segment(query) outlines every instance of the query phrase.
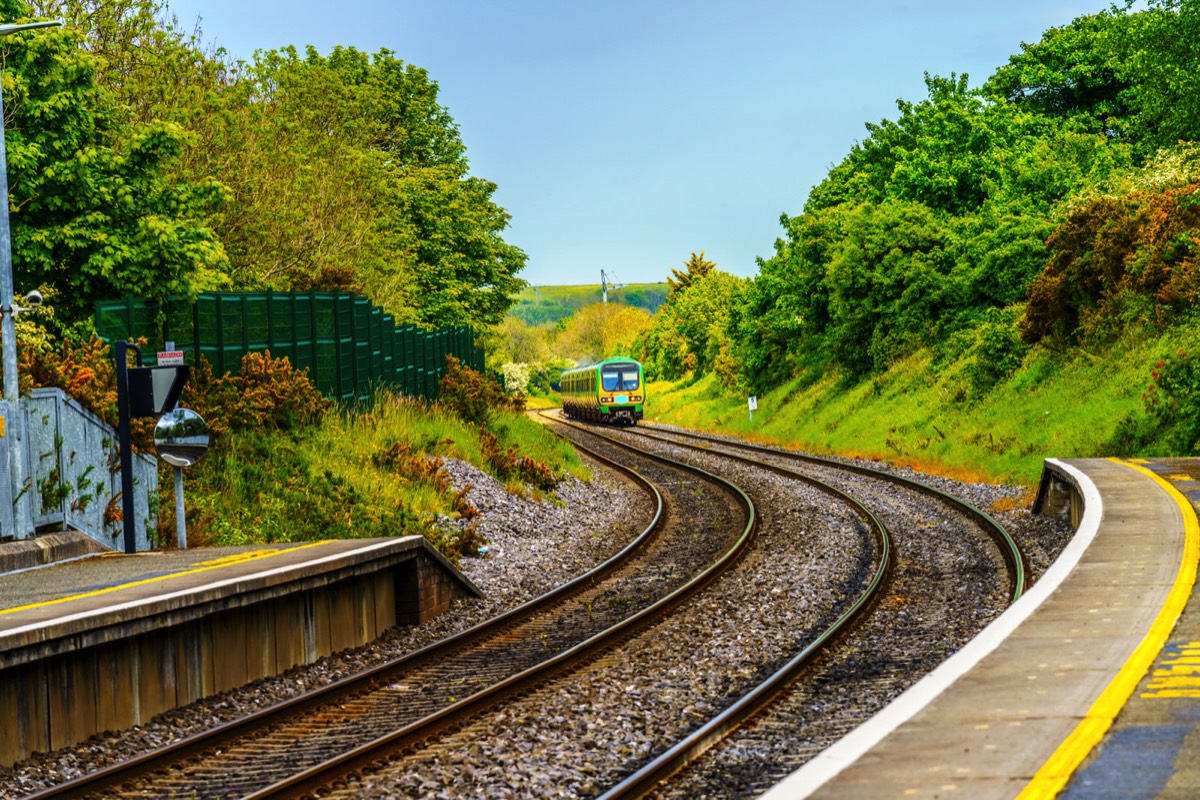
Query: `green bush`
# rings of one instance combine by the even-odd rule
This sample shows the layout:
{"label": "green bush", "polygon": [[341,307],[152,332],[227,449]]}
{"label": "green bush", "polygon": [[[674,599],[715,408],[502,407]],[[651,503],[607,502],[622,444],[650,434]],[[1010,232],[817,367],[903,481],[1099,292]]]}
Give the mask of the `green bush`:
{"label": "green bush", "polygon": [[1173,356],[1169,356],[1158,361],[1151,373],[1152,380],[1143,396],[1147,406],[1148,414],[1162,433],[1164,441],[1173,455],[1200,455],[1200,355],[1180,350]]}
{"label": "green bush", "polygon": [[1123,418],[1112,436],[1099,450],[1102,455],[1112,454],[1150,456],[1200,456],[1200,355],[1180,349],[1173,355],[1158,359],[1150,370],[1150,380],[1141,396],[1145,407],[1141,413],[1132,413]]}

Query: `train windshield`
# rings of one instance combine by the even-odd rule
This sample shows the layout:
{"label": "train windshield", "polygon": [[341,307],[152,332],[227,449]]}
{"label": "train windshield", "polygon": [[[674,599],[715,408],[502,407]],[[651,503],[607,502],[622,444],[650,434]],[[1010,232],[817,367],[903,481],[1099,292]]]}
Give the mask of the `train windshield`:
{"label": "train windshield", "polygon": [[607,392],[632,391],[639,389],[639,371],[636,364],[616,364],[603,367],[601,373],[602,389]]}

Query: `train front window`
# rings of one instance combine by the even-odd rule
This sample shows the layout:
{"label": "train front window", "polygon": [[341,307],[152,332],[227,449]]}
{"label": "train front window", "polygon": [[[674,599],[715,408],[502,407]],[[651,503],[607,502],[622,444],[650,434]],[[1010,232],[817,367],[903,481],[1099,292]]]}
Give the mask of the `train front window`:
{"label": "train front window", "polygon": [[639,389],[639,374],[635,365],[615,365],[603,369],[601,373],[602,388],[605,392],[632,391]]}

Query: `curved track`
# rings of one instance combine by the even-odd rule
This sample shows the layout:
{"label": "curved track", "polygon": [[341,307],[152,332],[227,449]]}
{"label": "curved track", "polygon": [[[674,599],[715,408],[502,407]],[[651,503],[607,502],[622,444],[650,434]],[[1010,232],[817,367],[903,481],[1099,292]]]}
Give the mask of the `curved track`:
{"label": "curved track", "polygon": [[[805,731],[812,704],[821,707],[823,714],[835,715],[820,686],[830,687],[829,675],[838,673],[836,661],[805,672],[826,642],[819,636],[782,668],[715,717],[603,794],[604,800],[651,795],[665,797],[750,797],[769,787],[866,716],[859,711],[849,714],[850,723],[834,727],[835,733],[824,738]],[[1026,586],[1025,560],[1010,534],[987,514],[956,497],[916,481],[853,464],[756,446],[743,442],[690,432],[649,433],[642,429],[636,435],[675,448],[727,458],[777,471],[780,463],[804,465],[807,478],[817,476],[868,497],[881,506],[888,492],[836,477],[848,473],[866,481],[886,484],[896,491],[920,493],[964,516],[991,540],[1007,568],[1010,602],[1020,597]],[[846,652],[859,652],[850,659],[859,673],[885,673],[888,654],[874,652],[879,643],[873,631],[903,623],[897,620],[882,621],[894,616],[888,609],[850,634],[844,643]],[[911,573],[883,592],[882,604],[891,608],[905,604],[921,579],[913,580],[911,563],[900,571]],[[808,746],[791,749],[796,739],[809,739]],[[752,452],[754,459],[738,454]]]}
{"label": "curved track", "polygon": [[[92,796],[103,790],[112,796],[145,796],[148,781],[153,781],[153,794],[193,797],[270,796],[276,792],[295,794],[301,785],[322,783],[402,743],[434,736],[432,732],[455,724],[503,696],[525,691],[529,685],[591,656],[641,622],[696,589],[735,560],[752,536],[755,515],[749,501],[734,488],[666,498],[643,476],[615,464],[656,496],[658,511],[648,528],[613,559],[556,591],[464,633],[390,663],[152,753],[34,795],[38,798]],[[706,536],[681,539],[668,518],[691,504],[718,522]],[[654,459],[675,478],[660,483],[682,483],[677,476],[724,486],[698,469]]]}
{"label": "curved track", "polygon": [[[898,489],[894,478],[864,468],[680,432],[615,431],[572,425],[570,439],[637,461],[638,482],[658,484],[656,521],[614,559],[552,594],[432,647],[233,724],[125,765],[144,777],[116,768],[32,797],[96,796],[295,797],[479,796],[484,787],[515,796],[753,796],[828,744],[949,654],[1024,587],[1023,559],[1015,546],[1003,557],[1005,533],[981,512],[926,486]],[[557,736],[584,738],[557,752],[558,766],[530,768],[519,754],[536,754]],[[732,610],[756,612],[734,623],[737,658],[714,630]],[[684,690],[674,707],[671,675],[690,667],[708,688]],[[606,743],[600,732],[649,730],[647,743]],[[771,621],[778,596],[806,611]],[[812,539],[822,518],[843,518],[829,529],[844,538]],[[974,592],[982,595],[966,622],[955,619]],[[634,439],[662,453],[630,454],[627,442]],[[846,551],[845,568],[828,569],[830,554]],[[772,759],[742,758],[744,752],[772,752]],[[747,627],[747,623],[775,627],[769,635]],[[618,750],[607,763],[590,754]],[[506,763],[512,782],[493,770]],[[849,711],[838,706],[848,695],[854,698]]]}

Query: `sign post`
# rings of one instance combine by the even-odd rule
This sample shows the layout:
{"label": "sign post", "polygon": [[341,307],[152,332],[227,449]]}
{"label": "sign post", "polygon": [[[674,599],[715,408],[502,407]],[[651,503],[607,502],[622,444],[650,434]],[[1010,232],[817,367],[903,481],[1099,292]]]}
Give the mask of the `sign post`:
{"label": "sign post", "polygon": [[757,396],[750,396],[748,400],[749,416],[751,423],[753,419],[753,413],[757,408]]}
{"label": "sign post", "polygon": [[[125,341],[114,342],[119,423],[118,433],[121,475],[122,519],[125,551],[129,555],[136,552],[136,533],[133,488],[133,464],[131,434],[131,418],[155,416],[174,409],[189,375],[189,367],[185,365],[143,367],[141,347]],[[131,348],[136,354],[137,367],[128,366],[128,352]]]}

